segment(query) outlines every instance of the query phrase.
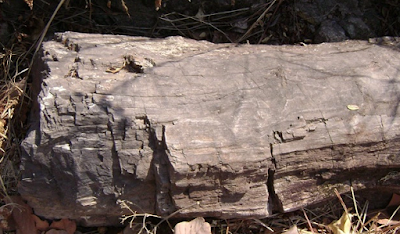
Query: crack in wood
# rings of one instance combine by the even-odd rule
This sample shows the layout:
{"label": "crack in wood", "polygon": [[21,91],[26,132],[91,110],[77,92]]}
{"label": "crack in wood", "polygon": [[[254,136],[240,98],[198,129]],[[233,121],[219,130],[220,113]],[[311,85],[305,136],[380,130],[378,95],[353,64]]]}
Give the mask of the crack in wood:
{"label": "crack in wood", "polygon": [[269,169],[268,172],[267,187],[269,195],[268,203],[271,208],[272,214],[277,213],[283,213],[284,211],[282,203],[279,198],[275,191],[274,182],[274,178],[275,170],[273,169]]}
{"label": "crack in wood", "polygon": [[[156,208],[159,213],[163,215],[167,215],[170,214],[176,210],[175,206],[172,201],[171,191],[170,188],[171,184],[170,179],[168,168],[168,150],[165,137],[165,127],[163,124],[160,129],[159,127],[153,125],[146,115],[144,121],[148,127],[149,137],[149,145],[153,152],[153,156],[152,163],[154,169],[156,188]],[[156,132],[161,129],[161,134]]]}

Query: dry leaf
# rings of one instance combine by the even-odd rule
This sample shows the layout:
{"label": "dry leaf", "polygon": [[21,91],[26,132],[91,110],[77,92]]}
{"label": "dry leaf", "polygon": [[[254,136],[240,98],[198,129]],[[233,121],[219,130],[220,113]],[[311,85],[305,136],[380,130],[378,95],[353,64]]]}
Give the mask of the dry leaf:
{"label": "dry leaf", "polygon": [[354,110],[359,110],[359,106],[355,105],[350,105],[352,104],[348,105],[347,104],[347,108],[350,110],[356,111]]}
{"label": "dry leaf", "polygon": [[35,222],[36,229],[40,231],[44,231],[48,230],[49,226],[49,223],[45,220],[40,219],[38,216],[34,215],[33,214],[33,218]]}
{"label": "dry leaf", "polygon": [[299,234],[298,230],[296,225],[292,226],[291,228],[281,234]]}
{"label": "dry leaf", "polygon": [[388,207],[396,206],[396,207],[400,205],[400,195],[395,193],[392,196],[391,200],[387,206]]}
{"label": "dry leaf", "polygon": [[26,4],[30,7],[30,10],[34,9],[33,8],[33,0],[24,0]]}
{"label": "dry leaf", "polygon": [[19,234],[37,234],[33,212],[31,207],[24,202],[21,197],[17,196],[13,196],[15,197],[11,197],[12,202],[16,205],[15,206],[12,212],[12,217],[16,224],[16,233]]}
{"label": "dry leaf", "polygon": [[52,229],[48,231],[44,234],[68,234],[67,231],[63,230],[60,230]]}
{"label": "dry leaf", "polygon": [[125,66],[121,66],[123,67],[114,68],[116,67],[111,67],[107,68],[106,72],[115,74],[116,73],[117,73],[122,70]]}
{"label": "dry leaf", "polygon": [[107,68],[106,72],[113,73],[113,74],[117,73],[126,67],[127,63],[126,62],[128,61],[124,60],[123,65],[121,67],[117,67],[117,68],[110,66],[112,67]]}
{"label": "dry leaf", "polygon": [[76,230],[76,225],[75,221],[72,221],[68,219],[62,219],[59,221],[55,221],[51,223],[50,228],[62,230],[64,230],[69,234],[74,234],[74,233]]}
{"label": "dry leaf", "polygon": [[161,8],[162,2],[162,0],[155,0],[155,8],[157,11]]}
{"label": "dry leaf", "polygon": [[328,226],[332,231],[335,234],[351,234],[351,219],[353,215],[347,212],[344,212],[340,219],[336,221],[334,221],[330,224]]}
{"label": "dry leaf", "polygon": [[174,229],[174,233],[177,234],[211,234],[211,227],[209,223],[205,222],[204,218],[200,217],[197,218],[189,222],[181,222],[176,225]]}

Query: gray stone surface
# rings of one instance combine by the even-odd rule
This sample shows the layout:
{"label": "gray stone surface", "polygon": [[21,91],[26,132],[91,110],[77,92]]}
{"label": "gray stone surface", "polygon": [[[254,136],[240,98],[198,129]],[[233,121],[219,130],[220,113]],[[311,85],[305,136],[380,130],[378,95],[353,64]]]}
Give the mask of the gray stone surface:
{"label": "gray stone surface", "polygon": [[346,40],[348,38],[345,31],[339,24],[334,21],[330,20],[325,20],[327,21],[322,22],[320,26],[316,32],[316,37],[315,35],[314,41],[315,43],[332,42],[337,42]]}
{"label": "gray stone surface", "polygon": [[[150,39],[138,37],[82,34],[67,32],[57,35],[57,40],[43,43],[43,54],[36,62],[33,89],[37,95],[37,102],[32,111],[30,132],[22,144],[22,177],[19,188],[20,193],[34,209],[36,214],[49,218],[72,218],[84,225],[105,225],[118,224],[118,217],[128,213],[117,204],[122,200],[128,201],[137,213],[151,213],[165,216],[177,210],[176,217],[210,216],[224,218],[266,217],[280,211],[289,211],[333,197],[335,188],[346,193],[352,185],[357,190],[382,187],[399,192],[400,163],[399,150],[400,121],[398,115],[400,80],[399,70],[400,54],[392,47],[360,41],[301,46],[278,46],[214,44],[175,37],[164,39]],[[359,110],[350,110],[347,105],[357,105]]]}
{"label": "gray stone surface", "polygon": [[371,1],[357,0],[340,0],[328,1],[300,0],[294,2],[294,8],[299,17],[309,23],[306,27],[314,34],[313,42],[315,43],[343,41],[347,39],[366,39],[380,34],[380,30],[382,26],[379,25],[379,17]]}

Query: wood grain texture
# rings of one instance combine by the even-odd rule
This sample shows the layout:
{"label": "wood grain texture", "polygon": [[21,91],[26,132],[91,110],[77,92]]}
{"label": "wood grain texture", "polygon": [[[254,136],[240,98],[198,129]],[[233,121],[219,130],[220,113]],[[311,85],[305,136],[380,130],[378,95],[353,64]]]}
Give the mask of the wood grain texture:
{"label": "wood grain texture", "polygon": [[[166,215],[179,210],[177,217],[211,216],[225,218],[266,217],[278,212],[290,211],[334,197],[333,188],[346,193],[352,185],[356,190],[381,187],[398,192],[400,162],[399,151],[399,74],[400,54],[392,48],[359,41],[304,46],[220,45],[174,37],[163,39],[152,39],[136,37],[82,34],[68,32],[58,35],[58,39],[43,43],[43,56],[37,60],[35,77],[38,104],[31,117],[32,127],[22,146],[23,152],[20,192],[39,215],[50,218],[66,218],[75,219],[86,225],[116,224],[121,213],[118,200],[129,200],[136,211]],[[105,72],[111,68],[124,68],[115,73]],[[359,110],[350,110],[347,105],[357,105]]]}

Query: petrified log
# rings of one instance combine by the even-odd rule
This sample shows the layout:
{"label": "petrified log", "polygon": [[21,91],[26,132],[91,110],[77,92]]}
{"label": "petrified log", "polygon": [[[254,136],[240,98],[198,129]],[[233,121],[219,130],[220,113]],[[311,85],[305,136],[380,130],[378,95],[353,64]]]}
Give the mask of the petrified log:
{"label": "petrified log", "polygon": [[87,225],[117,224],[122,213],[118,201],[124,201],[139,213],[166,215],[176,212],[177,217],[210,216],[224,218],[267,217],[276,212],[290,211],[334,196],[333,187],[344,193],[352,186],[357,190],[368,188],[384,187],[393,191],[399,191],[400,147],[399,135],[400,55],[396,49],[362,41],[300,46],[284,46],[215,44],[174,37],[163,39],[150,39],[137,37],[83,34],[69,32],[58,34],[56,40],[43,43],[43,55],[36,61],[33,90],[37,90],[37,104],[32,111],[30,132],[23,143],[22,174],[19,191],[34,209],[36,214],[49,218],[73,218]]}

